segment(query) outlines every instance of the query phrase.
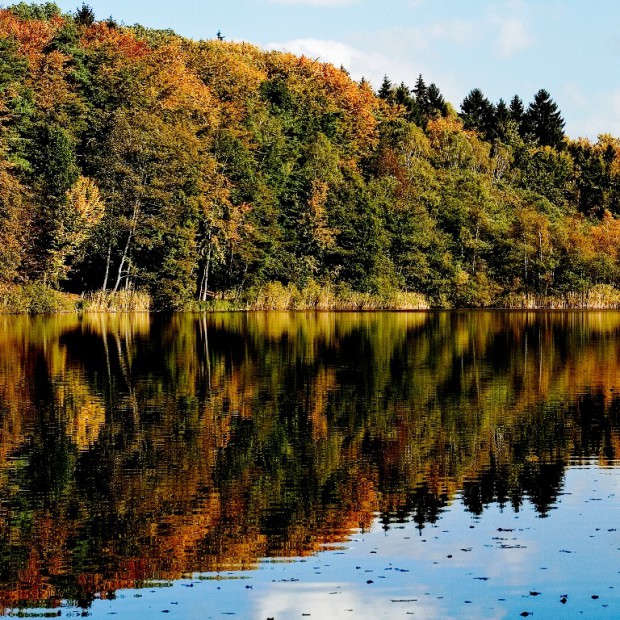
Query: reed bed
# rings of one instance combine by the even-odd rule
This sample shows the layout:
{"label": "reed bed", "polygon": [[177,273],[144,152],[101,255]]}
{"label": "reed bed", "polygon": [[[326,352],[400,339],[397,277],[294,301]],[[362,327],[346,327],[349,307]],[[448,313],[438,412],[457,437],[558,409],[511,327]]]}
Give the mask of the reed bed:
{"label": "reed bed", "polygon": [[[192,311],[255,311],[286,310],[344,311],[401,310],[424,310],[434,307],[424,295],[414,292],[390,291],[377,294],[355,291],[344,285],[320,285],[312,281],[302,289],[292,284],[284,285],[279,282],[272,282],[263,286],[253,288],[241,294],[237,292],[225,293],[207,302],[190,302],[181,310]],[[0,284],[0,314],[45,314],[78,312],[91,313],[115,313],[148,312],[156,309],[150,295],[144,291],[127,290],[114,293],[99,291],[80,296],[55,290],[41,283],[34,282],[20,285]],[[582,292],[568,292],[556,295],[540,295],[524,293],[511,293],[501,298],[495,307],[510,309],[590,309],[595,310],[620,309],[620,289],[602,283]]]}
{"label": "reed bed", "polygon": [[112,313],[121,312],[149,312],[152,308],[152,301],[150,295],[144,291],[126,290],[116,292],[98,291],[87,295],[82,298],[82,302],[80,310],[86,313],[101,312],[108,312]]}
{"label": "reed bed", "polygon": [[59,292],[41,283],[35,282],[21,285],[7,284],[0,284],[0,313],[7,314],[46,314],[75,312],[80,296]]}
{"label": "reed bed", "polygon": [[359,292],[340,286],[322,286],[313,283],[302,289],[290,284],[286,286],[278,282],[273,282],[249,292],[245,302],[245,310],[381,310],[385,309],[402,310],[409,310],[428,309],[430,305],[425,297],[418,293],[397,291],[381,294],[376,294]]}
{"label": "reed bed", "polygon": [[529,294],[511,294],[505,297],[501,307],[512,309],[591,309],[595,310],[620,309],[620,290],[610,285],[599,284],[584,292],[568,292],[562,295],[548,296]]}

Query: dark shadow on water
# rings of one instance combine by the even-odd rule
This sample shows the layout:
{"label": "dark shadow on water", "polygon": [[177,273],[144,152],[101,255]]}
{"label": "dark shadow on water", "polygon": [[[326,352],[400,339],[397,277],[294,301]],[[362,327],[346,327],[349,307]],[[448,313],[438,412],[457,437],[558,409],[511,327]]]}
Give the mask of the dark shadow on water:
{"label": "dark shadow on water", "polygon": [[459,501],[475,516],[493,503],[517,511],[527,502],[545,517],[562,494],[566,464],[575,459],[617,460],[620,452],[620,401],[614,381],[619,374],[620,313],[431,312],[427,313],[303,313],[49,317],[0,317],[0,604],[7,608],[57,605],[64,599],[86,608],[93,599],[158,579],[173,580],[190,573],[256,567],[261,557],[301,557],[347,539],[352,531],[368,529],[377,516],[385,527],[413,520],[420,530],[438,521],[451,502]]}

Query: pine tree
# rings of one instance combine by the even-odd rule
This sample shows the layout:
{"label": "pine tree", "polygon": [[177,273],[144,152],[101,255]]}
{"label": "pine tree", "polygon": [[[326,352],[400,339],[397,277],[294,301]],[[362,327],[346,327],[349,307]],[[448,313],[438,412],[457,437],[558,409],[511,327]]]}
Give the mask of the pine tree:
{"label": "pine tree", "polygon": [[414,94],[419,103],[422,105],[427,101],[427,92],[428,90],[426,85],[421,74],[420,74],[416,81],[413,91]]}
{"label": "pine tree", "polygon": [[407,119],[412,122],[421,127],[425,125],[425,120],[418,103],[411,90],[402,82],[397,88],[395,92],[395,98],[396,102],[404,107],[407,113]]}
{"label": "pine tree", "polygon": [[525,110],[523,102],[521,98],[516,94],[512,99],[509,106],[510,116],[511,120],[515,123],[517,130],[522,137],[524,137],[526,129],[524,126],[524,120]]}
{"label": "pine tree", "polygon": [[516,123],[512,119],[511,113],[510,109],[504,100],[501,97],[496,106],[493,121],[493,136],[503,142],[506,142],[508,137],[510,134],[511,127],[515,127]]}
{"label": "pine tree", "polygon": [[518,123],[522,122],[525,110],[523,102],[521,98],[516,94],[512,99],[510,103],[510,114],[512,119]]}
{"label": "pine tree", "polygon": [[395,90],[394,93],[394,99],[396,103],[402,106],[406,109],[409,118],[416,109],[416,103],[414,98],[412,97],[410,89],[402,82]]}
{"label": "pine tree", "polygon": [[465,129],[473,129],[477,131],[486,139],[492,139],[494,120],[494,106],[484,95],[479,88],[474,89],[466,96],[461,104],[461,117],[463,121]]}
{"label": "pine tree", "polygon": [[528,131],[541,146],[551,146],[555,148],[559,148],[563,142],[565,121],[562,117],[557,105],[546,90],[542,89],[536,93],[533,102],[529,105],[524,117],[524,123]]}
{"label": "pine tree", "polygon": [[83,26],[91,26],[95,21],[95,15],[93,9],[89,6],[83,3],[81,7],[77,9],[74,18],[76,23]]}
{"label": "pine tree", "polygon": [[386,74],[385,75],[381,86],[377,93],[378,97],[387,101],[392,101],[394,94],[394,88],[392,83]]}
{"label": "pine tree", "polygon": [[446,116],[447,112],[447,106],[445,100],[437,86],[433,83],[431,83],[428,88],[427,93],[427,101],[428,109],[427,114],[429,118],[435,118],[441,116]]}

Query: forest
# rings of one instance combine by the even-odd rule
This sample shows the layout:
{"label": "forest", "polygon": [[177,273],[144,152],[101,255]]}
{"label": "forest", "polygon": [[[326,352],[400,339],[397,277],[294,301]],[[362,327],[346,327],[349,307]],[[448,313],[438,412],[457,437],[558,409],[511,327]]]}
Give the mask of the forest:
{"label": "forest", "polygon": [[393,84],[387,76],[376,93],[366,80],[352,81],[346,69],[245,43],[186,39],[172,32],[97,20],[88,5],[66,15],[54,4],[18,4],[0,10],[0,311],[36,312],[73,309],[130,309],[524,307],[620,307],[620,139],[604,134],[596,142],[566,137],[561,112],[549,93],[541,88],[527,104],[518,95],[493,103],[476,88],[456,108],[420,76],[414,85]]}

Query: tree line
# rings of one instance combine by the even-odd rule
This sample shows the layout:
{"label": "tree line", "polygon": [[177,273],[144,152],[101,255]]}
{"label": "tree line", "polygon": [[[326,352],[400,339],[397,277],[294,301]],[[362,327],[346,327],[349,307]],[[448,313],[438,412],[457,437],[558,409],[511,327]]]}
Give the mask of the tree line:
{"label": "tree line", "polygon": [[63,14],[55,4],[19,4],[0,10],[0,285],[4,289],[36,283],[70,293],[147,290],[159,308],[183,308],[220,298],[244,301],[271,282],[301,290],[316,287],[387,297],[397,291],[421,293],[434,306],[510,305],[528,299],[620,301],[616,288],[620,280],[620,140],[605,134],[595,142],[566,137],[562,115],[549,93],[542,88],[527,107],[518,96],[494,104],[478,89],[471,90],[456,112],[435,84],[393,85],[387,77],[376,94],[365,80],[354,82],[344,70],[302,57],[219,40],[192,41],[168,31],[118,25],[112,18],[99,22],[86,4],[72,14]]}

